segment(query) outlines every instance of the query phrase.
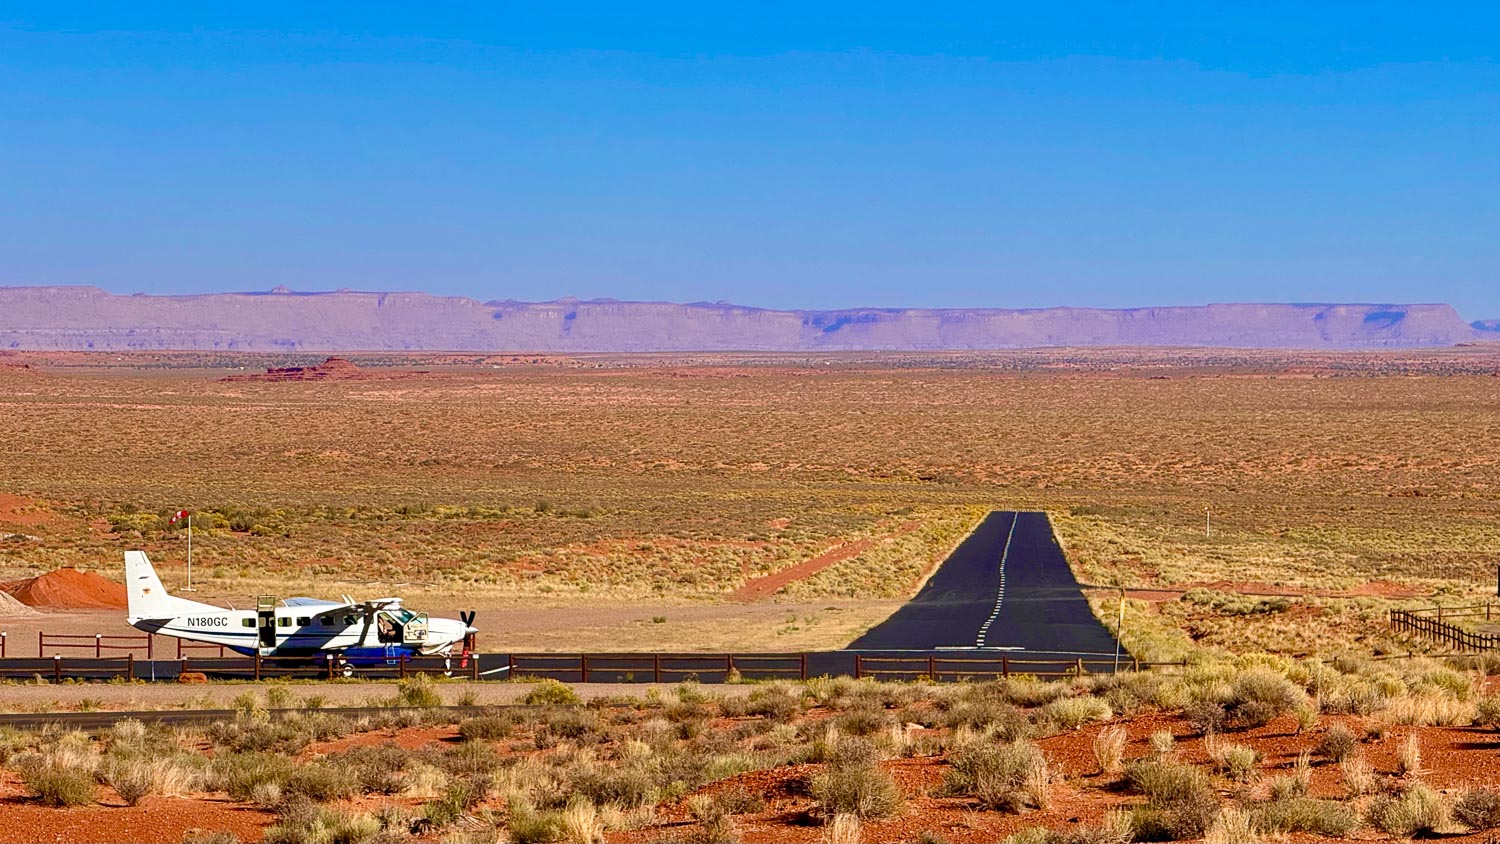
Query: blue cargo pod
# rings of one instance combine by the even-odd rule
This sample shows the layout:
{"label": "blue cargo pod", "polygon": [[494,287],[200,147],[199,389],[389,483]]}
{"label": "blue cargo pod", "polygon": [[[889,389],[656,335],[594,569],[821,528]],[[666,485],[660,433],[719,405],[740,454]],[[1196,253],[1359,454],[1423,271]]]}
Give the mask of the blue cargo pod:
{"label": "blue cargo pod", "polygon": [[415,655],[415,649],[392,644],[376,647],[365,647],[347,648],[341,654],[344,661],[349,664],[357,666],[390,665],[397,665],[401,660],[409,658]]}

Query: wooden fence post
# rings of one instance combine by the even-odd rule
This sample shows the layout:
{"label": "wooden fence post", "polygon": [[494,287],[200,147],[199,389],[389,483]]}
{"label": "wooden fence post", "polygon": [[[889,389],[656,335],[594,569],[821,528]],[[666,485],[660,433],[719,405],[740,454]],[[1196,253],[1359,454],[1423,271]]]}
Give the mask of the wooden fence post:
{"label": "wooden fence post", "polygon": [[581,682],[586,684],[590,682],[589,677],[589,673],[588,654],[580,654],[580,664]]}
{"label": "wooden fence post", "polygon": [[929,654],[927,658],[927,675],[930,680],[935,682],[937,678],[935,664],[935,655]]}
{"label": "wooden fence post", "polygon": [[55,655],[53,668],[54,684],[60,684],[62,680],[61,663],[62,659],[62,655]]}
{"label": "wooden fence post", "polygon": [[133,653],[128,651],[126,661],[126,671],[125,676],[127,680],[134,678]]}
{"label": "wooden fence post", "polygon": [[653,682],[658,684],[661,683],[661,657],[660,653],[655,653],[653,656]]}
{"label": "wooden fence post", "polygon": [[800,679],[804,681],[807,679],[807,655],[805,652],[800,655]]}
{"label": "wooden fence post", "polygon": [[254,654],[253,664],[254,672],[254,680],[258,682],[261,680],[261,655],[259,649],[257,648]]}
{"label": "wooden fence post", "polygon": [[863,656],[860,654],[855,654],[855,679],[862,679],[863,669]]}
{"label": "wooden fence post", "polygon": [[477,653],[470,653],[469,665],[470,681],[479,682],[480,677]]}
{"label": "wooden fence post", "polygon": [[1002,655],[1001,660],[1002,676],[1008,679],[1010,675],[1007,656]]}
{"label": "wooden fence post", "polygon": [[96,654],[96,659],[101,658],[102,656],[102,634],[97,633],[95,634]]}

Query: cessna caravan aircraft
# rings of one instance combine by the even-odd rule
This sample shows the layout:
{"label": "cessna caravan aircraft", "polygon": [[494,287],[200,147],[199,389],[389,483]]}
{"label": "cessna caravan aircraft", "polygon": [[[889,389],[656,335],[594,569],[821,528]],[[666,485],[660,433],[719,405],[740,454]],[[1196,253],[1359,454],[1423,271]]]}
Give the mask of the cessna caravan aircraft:
{"label": "cessna caravan aircraft", "polygon": [[410,656],[450,656],[458,645],[467,658],[474,615],[467,614],[463,621],[433,618],[403,608],[400,597],[356,602],[347,596],[340,602],[301,597],[282,599],[261,595],[254,610],[226,609],[169,595],[144,551],[126,551],[125,562],[129,624],[142,631],[223,646],[246,655],[316,658],[326,654],[337,654],[339,668],[348,675],[356,666],[382,664]]}

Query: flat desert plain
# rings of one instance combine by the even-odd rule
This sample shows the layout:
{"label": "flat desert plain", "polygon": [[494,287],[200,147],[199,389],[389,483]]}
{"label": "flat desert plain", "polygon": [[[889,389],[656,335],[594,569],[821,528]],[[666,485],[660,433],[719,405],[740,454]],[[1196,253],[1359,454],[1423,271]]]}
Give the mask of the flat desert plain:
{"label": "flat desert plain", "polygon": [[[891,612],[988,509],[1048,510],[1078,574],[1114,626],[1116,586],[1130,589],[1125,642],[1140,653],[1172,659],[1195,647],[1302,654],[1393,647],[1382,634],[1387,607],[1476,600],[1492,593],[1500,536],[1500,349],[1476,347],[1431,352],[1307,353],[1206,350],[1112,350],[856,355],[356,355],[326,381],[224,380],[282,366],[318,364],[322,356],[13,353],[0,358],[0,575],[14,579],[69,565],[117,576],[123,549],[146,548],[172,587],[185,582],[186,531],[167,517],[180,507],[194,511],[194,577],[204,599],[245,603],[257,594],[400,596],[438,616],[479,609],[482,647],[495,650],[676,649],[780,650],[839,647]],[[108,632],[117,612],[54,612],[6,625],[26,635],[39,625]]]}

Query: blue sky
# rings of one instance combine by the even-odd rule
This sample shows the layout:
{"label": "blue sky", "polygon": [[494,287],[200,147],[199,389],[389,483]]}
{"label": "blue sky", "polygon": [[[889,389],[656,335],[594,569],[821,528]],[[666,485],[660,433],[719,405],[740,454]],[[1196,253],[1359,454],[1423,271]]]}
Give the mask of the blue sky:
{"label": "blue sky", "polygon": [[725,300],[770,307],[1147,305],[1234,301],[1449,301],[1470,318],[1500,317],[1500,17],[1480,4],[1255,4],[1256,14],[1207,10],[1200,4],[818,4],[765,3],[729,12],[682,6],[403,3],[262,4],[236,11],[191,4],[3,4],[0,20],[0,284],[95,284],[117,292],[171,293],[247,289],[417,289],[489,299],[587,298]]}

